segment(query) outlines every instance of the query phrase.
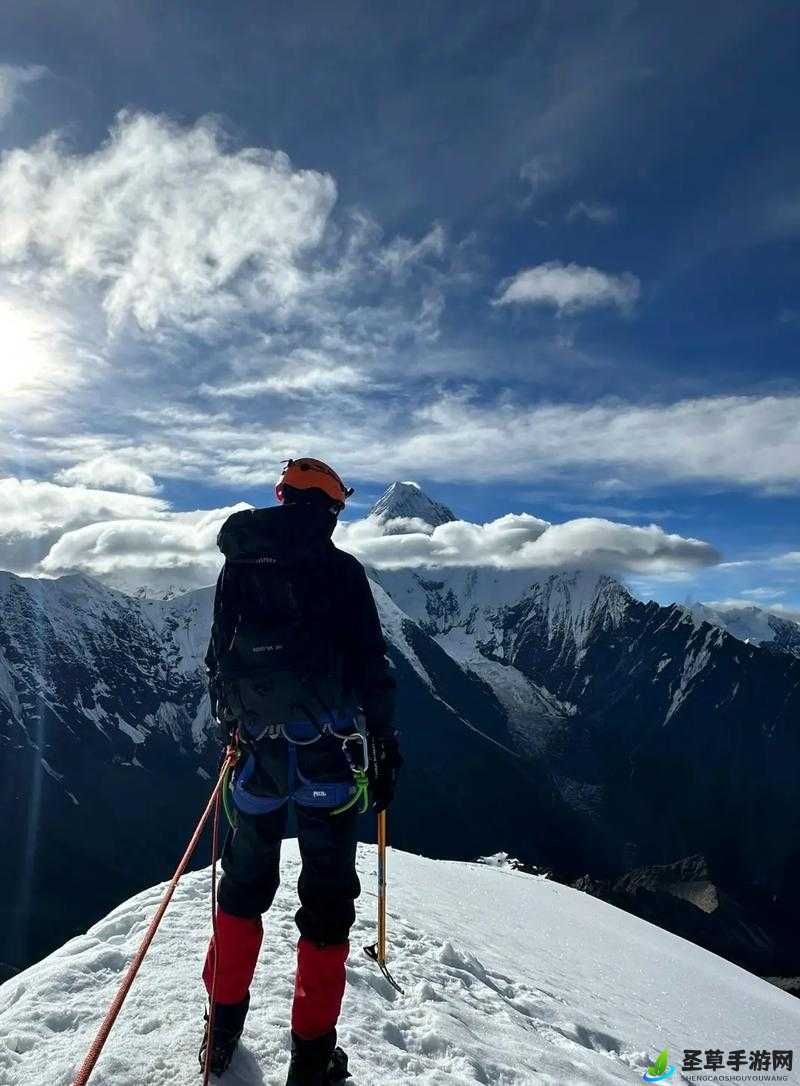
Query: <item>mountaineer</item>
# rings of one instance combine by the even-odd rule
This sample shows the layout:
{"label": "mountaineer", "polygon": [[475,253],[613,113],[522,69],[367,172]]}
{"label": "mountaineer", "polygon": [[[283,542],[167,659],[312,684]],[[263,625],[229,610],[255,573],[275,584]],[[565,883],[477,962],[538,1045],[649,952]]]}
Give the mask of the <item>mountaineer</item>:
{"label": "mountaineer", "polygon": [[[215,934],[209,946],[203,976],[208,994],[217,965],[210,1066],[219,1075],[229,1066],[243,1029],[262,936],[262,915],[269,910],[278,888],[281,841],[286,833],[289,799],[295,804],[302,869],[299,881],[297,967],[291,1017],[291,1059],[286,1086],[325,1086],[348,1078],[346,1055],[336,1045],[336,1029],[345,987],[345,964],[360,886],[355,867],[359,811],[387,809],[402,761],[393,724],[395,687],[377,612],[365,571],[357,559],[334,546],[332,534],[351,491],[328,465],[308,457],[288,461],[276,486],[277,507],[237,511],[223,525],[217,541],[226,561],[217,582],[212,633],[206,659],[212,708],[226,744],[238,744],[240,756],[231,788],[236,824],[224,845]],[[202,1064],[208,1042],[208,1016],[200,1055]]]}

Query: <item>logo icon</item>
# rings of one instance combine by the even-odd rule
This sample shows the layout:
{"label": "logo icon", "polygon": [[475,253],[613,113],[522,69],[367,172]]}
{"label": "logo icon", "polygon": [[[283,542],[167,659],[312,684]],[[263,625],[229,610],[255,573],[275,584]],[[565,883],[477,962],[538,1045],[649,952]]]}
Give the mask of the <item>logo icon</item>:
{"label": "logo icon", "polygon": [[668,1050],[664,1049],[653,1064],[649,1065],[643,1076],[643,1081],[648,1082],[660,1082],[669,1078],[674,1074],[675,1068],[669,1064]]}

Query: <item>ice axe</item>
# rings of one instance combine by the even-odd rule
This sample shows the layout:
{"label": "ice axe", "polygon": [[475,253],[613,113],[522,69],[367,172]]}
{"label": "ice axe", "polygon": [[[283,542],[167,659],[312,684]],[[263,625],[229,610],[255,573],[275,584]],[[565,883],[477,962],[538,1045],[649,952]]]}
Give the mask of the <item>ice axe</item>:
{"label": "ice axe", "polygon": [[394,989],[404,995],[403,991],[391,975],[386,964],[386,860],[387,838],[386,826],[387,822],[386,810],[378,812],[378,938],[377,943],[364,947],[365,954],[378,964],[380,971]]}

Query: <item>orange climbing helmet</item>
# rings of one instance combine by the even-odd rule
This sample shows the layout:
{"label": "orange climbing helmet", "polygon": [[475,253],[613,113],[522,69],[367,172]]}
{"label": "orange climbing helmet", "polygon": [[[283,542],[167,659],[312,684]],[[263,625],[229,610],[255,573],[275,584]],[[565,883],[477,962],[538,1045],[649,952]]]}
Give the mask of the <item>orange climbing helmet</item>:
{"label": "orange climbing helmet", "polygon": [[283,502],[285,497],[284,486],[299,490],[318,489],[343,507],[346,501],[353,493],[353,488],[346,487],[339,475],[329,466],[323,462],[312,458],[299,458],[285,462],[281,476],[276,485],[275,491],[278,501]]}

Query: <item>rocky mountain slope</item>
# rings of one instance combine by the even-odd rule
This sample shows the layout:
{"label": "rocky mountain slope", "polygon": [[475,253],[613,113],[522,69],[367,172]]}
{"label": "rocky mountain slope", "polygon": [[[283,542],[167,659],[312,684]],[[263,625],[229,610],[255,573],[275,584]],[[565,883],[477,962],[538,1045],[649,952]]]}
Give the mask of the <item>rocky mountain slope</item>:
{"label": "rocky mountain slope", "polygon": [[573,802],[597,814],[609,830],[605,854],[611,865],[674,861],[700,849],[737,877],[748,877],[766,893],[790,893],[785,877],[797,817],[793,810],[800,751],[800,666],[795,658],[743,643],[718,627],[699,621],[679,606],[666,607],[639,602],[612,578],[581,573],[556,574],[537,579],[535,573],[451,569],[422,574],[412,571],[384,571],[376,574],[385,590],[453,657],[488,683],[507,711],[516,749],[544,758]]}
{"label": "rocky mountain slope", "polygon": [[[32,961],[121,897],[168,873],[202,806],[219,761],[219,747],[206,696],[202,661],[211,621],[211,588],[166,601],[129,598],[81,575],[48,582],[3,574],[0,578],[0,748],[4,778],[12,784],[0,794],[0,815],[8,831],[6,873],[10,889],[0,904],[0,961],[7,971]],[[438,856],[468,857],[507,845],[514,850],[550,859],[557,826],[571,825],[569,815],[547,773],[515,752],[503,709],[487,686],[455,662],[376,586],[375,592],[399,685],[398,719],[404,730],[405,773],[403,799],[392,819],[396,844]],[[364,835],[372,833],[372,819],[365,819]]]}
{"label": "rocky mountain slope", "polygon": [[[778,971],[776,956],[792,971],[800,967],[800,947],[792,931],[793,904],[800,889],[799,819],[794,799],[800,784],[800,668],[792,650],[793,624],[776,620],[765,625],[773,636],[745,641],[706,619],[712,614],[638,601],[614,578],[593,573],[451,568],[425,571],[393,570],[374,573],[386,592],[455,660],[486,682],[504,707],[516,749],[549,768],[562,799],[588,819],[593,873],[614,880],[640,865],[671,864],[701,852],[716,884],[735,899],[747,930],[748,954],[721,913],[712,921],[726,929],[715,944],[764,971]],[[689,935],[700,927],[676,918],[672,924]]]}
{"label": "rocky mountain slope", "polygon": [[[702,853],[715,886],[736,901],[751,928],[771,932],[760,960],[747,963],[767,974],[800,971],[800,951],[782,936],[798,891],[800,819],[794,798],[800,783],[800,660],[771,647],[748,644],[680,607],[641,603],[613,578],[592,573],[450,568],[421,571],[372,571],[374,590],[399,682],[399,717],[406,760],[401,796],[393,812],[393,838],[399,846],[435,856],[467,858],[506,850],[527,863],[548,865],[568,880],[587,874],[610,885],[634,868],[675,863]],[[201,662],[210,624],[212,589],[165,600],[133,599],[81,576],[43,582],[2,574],[0,578],[0,756],[11,787],[2,793],[0,812],[10,832],[0,960],[15,968],[37,957],[115,901],[168,872],[216,773],[218,749],[205,695]],[[394,484],[377,511],[391,530],[405,531],[412,520],[453,516],[410,484]],[[67,895],[53,894],[60,885],[76,887]]]}

